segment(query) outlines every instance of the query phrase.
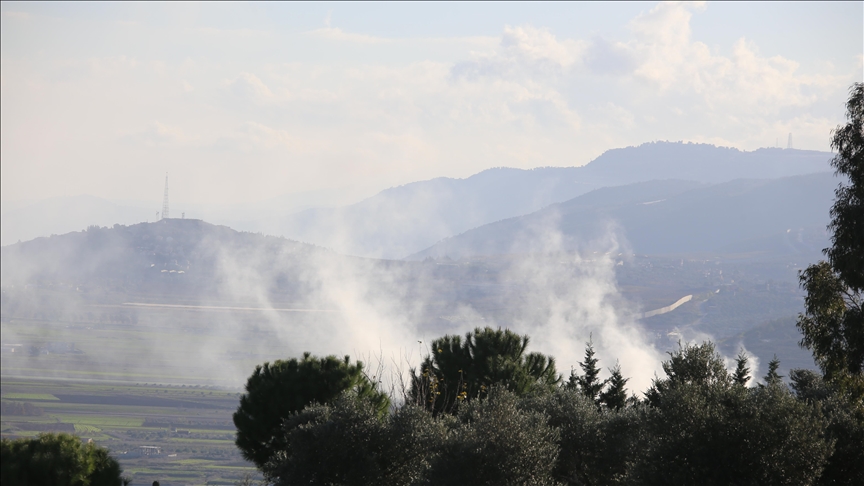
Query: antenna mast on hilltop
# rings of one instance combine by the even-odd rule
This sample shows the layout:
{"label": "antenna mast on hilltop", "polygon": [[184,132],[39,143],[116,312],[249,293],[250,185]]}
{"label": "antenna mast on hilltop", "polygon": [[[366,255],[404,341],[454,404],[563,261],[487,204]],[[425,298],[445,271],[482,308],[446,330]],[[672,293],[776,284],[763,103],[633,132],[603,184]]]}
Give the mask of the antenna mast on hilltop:
{"label": "antenna mast on hilltop", "polygon": [[168,174],[166,173],[165,181],[165,185],[162,209],[161,215],[162,219],[169,219],[169,210],[168,187]]}

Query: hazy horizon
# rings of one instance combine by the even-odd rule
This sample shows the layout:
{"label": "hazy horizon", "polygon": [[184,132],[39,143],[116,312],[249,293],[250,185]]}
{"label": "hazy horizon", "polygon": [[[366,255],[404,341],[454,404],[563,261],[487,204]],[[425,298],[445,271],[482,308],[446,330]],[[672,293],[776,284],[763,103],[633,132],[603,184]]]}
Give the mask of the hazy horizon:
{"label": "hazy horizon", "polygon": [[662,4],[326,4],[69,4],[2,2],[2,197],[4,204],[84,194],[111,200],[159,201],[166,171],[175,201],[190,204],[251,204],[299,192],[355,189],[355,200],[389,187],[437,177],[465,177],[490,167],[581,166],[609,149],[660,140],[700,142],[749,150],[787,144],[790,133],[794,148],[828,151],[828,131],[841,122],[848,86],[862,76],[862,3]]}

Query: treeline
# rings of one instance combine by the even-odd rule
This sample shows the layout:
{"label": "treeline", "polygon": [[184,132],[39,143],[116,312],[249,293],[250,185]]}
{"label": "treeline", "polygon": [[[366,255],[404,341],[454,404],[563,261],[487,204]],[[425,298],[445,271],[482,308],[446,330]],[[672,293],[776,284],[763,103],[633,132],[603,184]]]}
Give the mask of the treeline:
{"label": "treeline", "polygon": [[830,162],[844,181],[838,186],[830,213],[831,247],[824,250],[827,260],[813,264],[798,275],[807,295],[797,325],[802,334],[801,345],[811,350],[821,371],[791,370],[788,386],[778,374],[779,360],[773,359],[761,385],[752,386],[747,357],[740,354],[731,373],[711,343],[681,346],[662,365],[666,376],[656,378],[642,398],[626,395],[626,380],[616,365],[609,380],[599,381],[599,367],[590,342],[578,372],[563,384],[552,357],[526,352],[529,338],[507,331],[480,328],[464,336],[446,336],[433,342],[428,356],[412,375],[401,406],[389,407],[391,400],[366,377],[361,363],[311,356],[259,366],[251,376],[234,418],[238,447],[274,484],[385,485],[631,484],[655,485],[864,485],[864,177],[864,82],[851,86],[845,124],[834,129],[831,144],[838,155]]}
{"label": "treeline", "polygon": [[85,443],[76,436],[64,433],[58,434],[41,434],[36,438],[22,438],[14,440],[3,438],[0,442],[0,479],[3,485],[99,486],[125,486],[130,484],[131,480],[123,476],[119,463],[109,455],[108,450],[89,441]]}
{"label": "treeline", "polygon": [[864,477],[864,411],[859,398],[839,389],[812,370],[792,370],[788,386],[777,373],[779,361],[773,360],[762,383],[752,387],[747,358],[739,354],[736,370],[728,371],[712,343],[679,346],[663,364],[666,377],[656,379],[642,398],[627,394],[626,382],[616,365],[609,380],[599,380],[599,364],[589,342],[580,372],[562,380],[551,357],[525,352],[529,339],[506,330],[485,328],[460,336],[446,336],[433,342],[431,352],[418,370],[412,370],[412,382],[398,407],[365,376],[362,363],[351,363],[349,359],[305,357],[257,367],[234,418],[238,429],[237,444],[248,459],[254,461],[269,482],[280,485],[320,484],[339,485],[565,484],[570,485],[634,484],[773,485],[859,484]]}

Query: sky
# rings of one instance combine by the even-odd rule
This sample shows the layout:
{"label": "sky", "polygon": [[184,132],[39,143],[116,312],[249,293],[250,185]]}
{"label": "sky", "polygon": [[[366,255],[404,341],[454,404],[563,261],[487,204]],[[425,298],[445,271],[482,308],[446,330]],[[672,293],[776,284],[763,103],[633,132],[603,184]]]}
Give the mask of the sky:
{"label": "sky", "polygon": [[306,191],[369,192],[432,177],[465,177],[491,167],[579,166],[610,149],[659,140],[701,142],[748,150],[786,144],[791,133],[794,148],[829,151],[830,130],[842,122],[849,85],[864,78],[864,2],[611,3],[71,3],[2,2],[0,57],[0,190],[4,204],[84,194],[115,200],[160,201],[166,172],[170,174],[172,200],[190,203],[250,204]]}

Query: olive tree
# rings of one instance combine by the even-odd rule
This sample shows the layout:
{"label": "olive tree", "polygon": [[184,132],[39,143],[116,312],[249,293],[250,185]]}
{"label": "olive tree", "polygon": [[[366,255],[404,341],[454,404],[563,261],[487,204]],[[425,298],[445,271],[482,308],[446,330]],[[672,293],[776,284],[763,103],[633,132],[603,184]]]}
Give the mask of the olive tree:
{"label": "olive tree", "polygon": [[14,440],[3,438],[0,444],[0,480],[5,485],[25,485],[88,486],[119,486],[128,484],[129,480],[123,477],[119,463],[109,455],[107,450],[91,442],[83,443],[78,437],[68,434],[42,434],[32,439],[25,438]]}

